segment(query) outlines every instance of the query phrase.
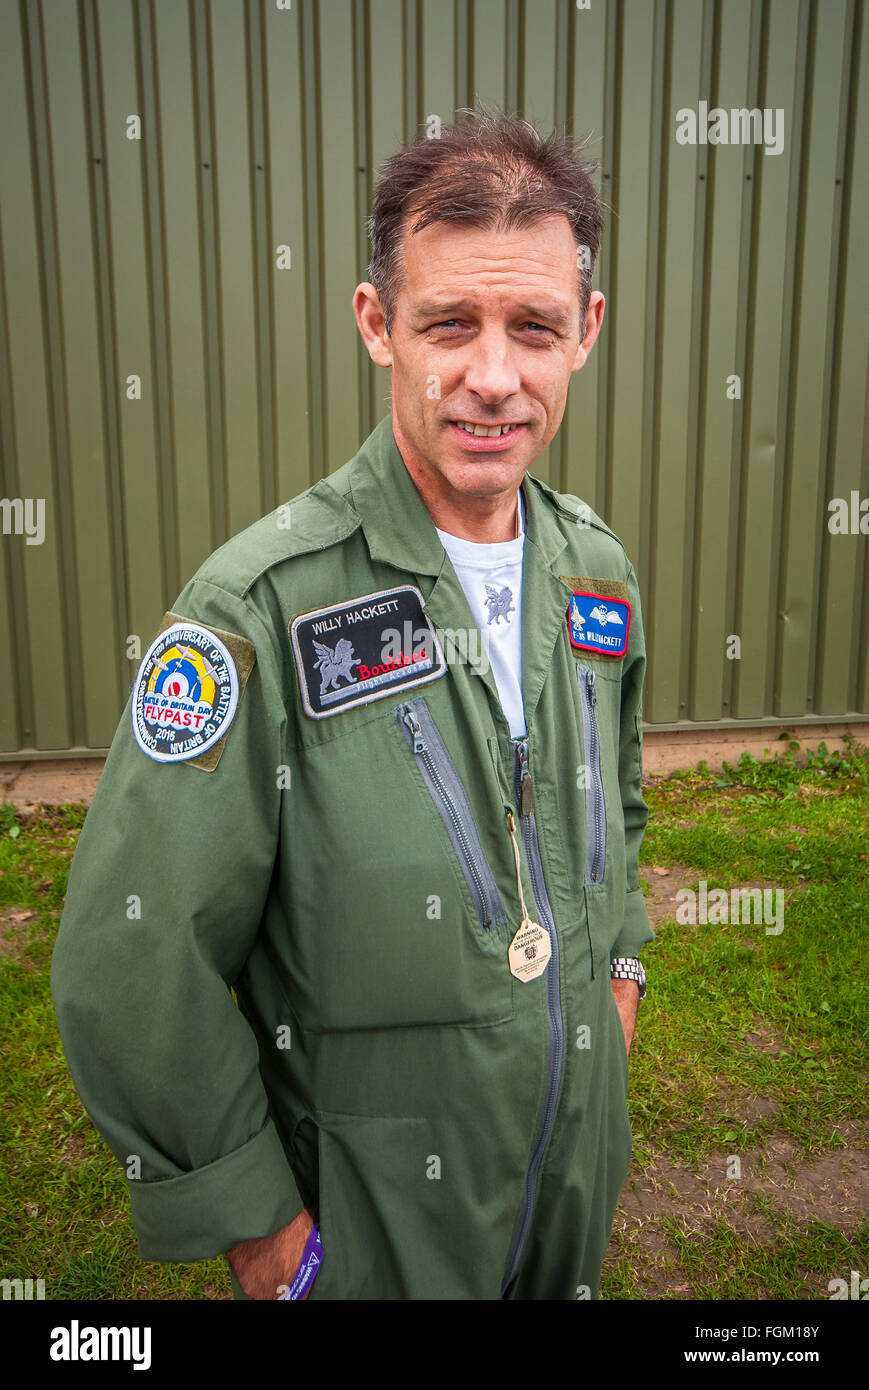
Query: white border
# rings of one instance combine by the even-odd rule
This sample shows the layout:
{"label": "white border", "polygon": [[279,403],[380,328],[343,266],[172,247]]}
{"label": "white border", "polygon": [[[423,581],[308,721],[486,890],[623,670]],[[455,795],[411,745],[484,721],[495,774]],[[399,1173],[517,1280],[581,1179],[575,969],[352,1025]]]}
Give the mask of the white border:
{"label": "white border", "polygon": [[[194,621],[174,623],[157,636],[148,649],[142,661],[133,687],[131,712],[134,736],[139,747],[152,760],[162,763],[175,763],[187,761],[197,757],[210,749],[221,739],[231,723],[236,713],[239,699],[239,685],[237,669],[233,657],[225,645],[213,631]],[[139,702],[140,687],[143,680],[145,667],[160,646],[173,644],[176,634],[193,631],[205,635],[209,644],[217,647],[227,665],[230,676],[230,707],[213,735],[187,752],[179,754],[158,753],[146,746],[141,739],[137,714]]]}
{"label": "white border", "polygon": [[[311,718],[318,719],[333,717],[345,710],[361,706],[395,693],[415,687],[433,680],[446,673],[447,663],[437,638],[436,631],[425,612],[425,601],[421,592],[416,586],[407,584],[344,601],[297,615],[290,624],[290,635],[296,659],[298,680],[304,712]],[[298,640],[297,628],[300,623],[355,606],[373,599],[409,592],[417,596],[424,619],[432,635],[437,662],[436,669],[412,681],[401,683],[395,682],[378,692],[371,692],[358,699],[339,704],[332,710],[315,711],[310,707],[305,668]]]}

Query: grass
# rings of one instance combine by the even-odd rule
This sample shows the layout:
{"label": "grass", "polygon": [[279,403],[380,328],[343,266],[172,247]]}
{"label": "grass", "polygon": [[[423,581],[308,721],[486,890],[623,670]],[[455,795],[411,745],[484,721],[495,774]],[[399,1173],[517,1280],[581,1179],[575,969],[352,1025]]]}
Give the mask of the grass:
{"label": "grass", "polygon": [[[679,886],[729,889],[761,883],[784,891],[783,930],[767,936],[764,924],[663,921],[643,958],[649,978],[649,1002],[643,1005],[631,1061],[630,1109],[634,1136],[634,1181],[644,1191],[643,1178],[668,1166],[677,1174],[711,1168],[723,1175],[726,1155],[749,1155],[755,1167],[769,1142],[785,1143],[800,1186],[820,1161],[858,1141],[869,1107],[865,1084],[867,998],[864,937],[869,905],[869,757],[851,741],[842,754],[830,754],[823,744],[806,756],[795,740],[777,757],[743,755],[738,764],[714,774],[705,766],[664,779],[645,792],[651,815],[641,857],[643,865],[681,866]],[[869,1226],[848,1220],[840,1231],[821,1220],[793,1221],[778,1170],[770,1180],[774,1231],[758,1244],[749,1227],[760,1193],[741,1193],[738,1219],[717,1216],[712,1202],[699,1230],[669,1202],[645,1254],[639,1232],[619,1220],[604,1270],[602,1295],[611,1298],[669,1297],[793,1299],[826,1296],[827,1280],[854,1267],[869,1273]]]}
{"label": "grass", "polygon": [[57,1030],[49,981],[50,959],[61,911],[69,867],[86,808],[68,805],[24,821],[8,803],[0,806],[0,946],[0,1006],[3,1022],[3,1079],[0,1100],[0,1146],[5,1154],[0,1176],[0,1277],[44,1279],[46,1299],[206,1299],[230,1295],[229,1273],[224,1260],[209,1260],[190,1265],[159,1265],[140,1261],[122,1170],[94,1128],[72,1086]]}
{"label": "grass", "polygon": [[[749,757],[717,774],[704,766],[657,781],[645,792],[651,814],[642,854],[643,865],[669,866],[680,886],[734,887],[763,882],[786,893],[782,934],[767,935],[762,924],[689,924],[665,919],[643,956],[650,982],[631,1056],[630,1110],[634,1135],[633,1187],[639,1195],[638,1214],[618,1213],[601,1283],[603,1298],[826,1299],[829,1279],[869,1269],[869,1225],[825,1211],[823,1220],[792,1208],[817,1163],[836,1165],[855,1146],[866,1117],[866,964],[860,936],[869,909],[869,757],[852,743],[842,755],[790,745],[777,757]],[[5,1160],[0,1178],[0,1277],[45,1279],[47,1299],[216,1299],[229,1295],[228,1269],[223,1259],[184,1265],[146,1264],[139,1260],[122,1171],[91,1124],[72,1087],[56,1028],[48,972],[71,859],[86,808],[68,805],[27,820],[6,804],[0,807],[0,982],[4,1055],[0,1131]],[[729,1154],[744,1160],[747,1182],[723,1183],[727,1201],[704,1203],[680,1193],[680,1175],[723,1171]]]}
{"label": "grass", "polygon": [[[823,1221],[802,1225],[772,1205],[770,1211],[772,1238],[761,1239],[735,1231],[729,1221],[714,1218],[701,1227],[681,1216],[662,1217],[661,1226],[672,1252],[657,1262],[657,1273],[671,1282],[671,1296],[704,1300],[769,1301],[811,1300],[829,1297],[829,1282],[838,1276],[847,1279],[855,1256],[860,1253],[846,1235]],[[633,1262],[646,1256],[638,1240],[623,1239],[618,1244],[619,1256],[606,1297],[624,1299],[636,1298],[631,1275]],[[760,1211],[762,1204],[755,1198],[753,1205]]]}

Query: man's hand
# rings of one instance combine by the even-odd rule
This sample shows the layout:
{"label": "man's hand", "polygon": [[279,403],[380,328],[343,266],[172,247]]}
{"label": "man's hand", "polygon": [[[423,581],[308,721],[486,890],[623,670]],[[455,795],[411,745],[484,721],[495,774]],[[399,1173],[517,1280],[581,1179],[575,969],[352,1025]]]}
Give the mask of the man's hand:
{"label": "man's hand", "polygon": [[611,979],[611,986],[624,1032],[626,1050],[628,1057],[635,1029],[637,1011],[639,1003],[640,989],[636,981],[628,979]]}
{"label": "man's hand", "polygon": [[304,1207],[299,1215],[287,1226],[265,1238],[255,1238],[236,1245],[226,1252],[232,1268],[244,1291],[252,1300],[275,1300],[282,1296],[277,1290],[290,1284],[302,1259],[306,1242],[314,1223],[310,1214]]}

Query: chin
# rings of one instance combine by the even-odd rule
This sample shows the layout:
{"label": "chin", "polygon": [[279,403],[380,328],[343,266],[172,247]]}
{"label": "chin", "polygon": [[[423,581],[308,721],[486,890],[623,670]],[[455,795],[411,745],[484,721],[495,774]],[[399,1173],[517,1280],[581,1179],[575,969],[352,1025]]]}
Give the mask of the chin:
{"label": "chin", "polygon": [[452,469],[448,468],[442,470],[442,474],[457,493],[482,497],[498,495],[511,487],[518,488],[525,471],[525,465],[518,469],[515,463],[508,465],[476,465],[469,468]]}

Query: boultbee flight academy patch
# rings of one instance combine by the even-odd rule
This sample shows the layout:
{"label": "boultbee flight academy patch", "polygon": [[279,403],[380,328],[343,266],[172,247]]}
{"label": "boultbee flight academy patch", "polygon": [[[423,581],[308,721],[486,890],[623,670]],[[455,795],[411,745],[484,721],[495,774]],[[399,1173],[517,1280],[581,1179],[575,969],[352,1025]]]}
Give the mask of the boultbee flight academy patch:
{"label": "boultbee flight academy patch", "polygon": [[586,591],[573,591],[568,611],[568,632],[571,644],[576,649],[613,657],[622,657],[627,650],[631,617],[631,606],[629,600]]}
{"label": "boultbee flight academy patch", "polygon": [[168,623],[149,647],[141,663],[132,692],[132,726],[137,744],[150,758],[163,763],[193,761],[207,771],[213,770],[222,752],[222,742],[234,718],[241,693],[255,659],[253,644],[232,634],[217,631],[170,613],[166,615]]}
{"label": "boultbee flight academy patch", "polygon": [[446,662],[434,628],[424,614],[422,593],[414,586],[403,585],[297,615],[289,627],[295,657],[303,708],[310,718],[321,719],[438,678],[446,672]]}

